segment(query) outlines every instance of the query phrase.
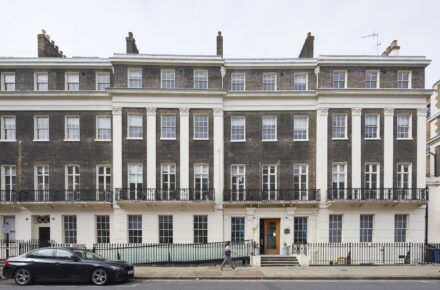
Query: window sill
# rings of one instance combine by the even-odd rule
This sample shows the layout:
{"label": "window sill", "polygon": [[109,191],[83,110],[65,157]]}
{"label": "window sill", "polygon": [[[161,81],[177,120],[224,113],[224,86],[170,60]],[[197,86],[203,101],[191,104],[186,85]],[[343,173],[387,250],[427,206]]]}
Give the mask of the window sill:
{"label": "window sill", "polygon": [[381,140],[380,136],[379,138],[364,138],[364,140],[369,141],[376,141],[374,140],[378,141],[376,140]]}
{"label": "window sill", "polygon": [[410,141],[414,139],[412,138],[396,138],[396,140],[406,141]]}
{"label": "window sill", "polygon": [[110,142],[113,140],[109,139],[95,139],[96,142]]}
{"label": "window sill", "polygon": [[17,140],[13,139],[15,140],[9,140],[1,139],[0,142],[17,142]]}
{"label": "window sill", "polygon": [[33,142],[50,142],[50,140],[48,139],[43,139],[45,140],[41,139],[34,139]]}
{"label": "window sill", "polygon": [[193,138],[194,141],[209,141],[209,138]]}
{"label": "window sill", "polygon": [[80,139],[64,139],[65,142],[80,142]]}
{"label": "window sill", "polygon": [[309,139],[293,139],[294,142],[305,142],[309,141]]}
{"label": "window sill", "polygon": [[176,141],[176,138],[162,138],[161,136],[160,140],[163,141]]}
{"label": "window sill", "polygon": [[127,137],[127,140],[143,140],[143,138],[129,137]]}
{"label": "window sill", "polygon": [[268,143],[273,142],[277,142],[280,140],[276,139],[263,139],[262,142],[270,142]]}
{"label": "window sill", "polygon": [[244,143],[247,141],[245,140],[230,140],[231,143]]}
{"label": "window sill", "polygon": [[344,140],[349,140],[349,138],[348,137],[342,138],[333,138],[332,136],[332,140],[337,140],[335,141],[339,140],[343,141]]}

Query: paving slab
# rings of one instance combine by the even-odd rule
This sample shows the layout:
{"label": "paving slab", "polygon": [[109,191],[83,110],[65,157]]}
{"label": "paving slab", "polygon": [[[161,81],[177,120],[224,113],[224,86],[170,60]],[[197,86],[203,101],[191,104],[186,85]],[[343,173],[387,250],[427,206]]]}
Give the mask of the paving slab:
{"label": "paving slab", "polygon": [[139,266],[135,267],[135,278],[146,279],[234,279],[239,280],[260,279],[275,280],[279,279],[292,280],[373,280],[410,280],[431,279],[440,280],[440,266],[425,265],[419,266],[327,266],[305,267],[296,266],[292,267],[238,267],[236,271],[226,267],[222,272],[218,266],[198,266],[176,267]]}

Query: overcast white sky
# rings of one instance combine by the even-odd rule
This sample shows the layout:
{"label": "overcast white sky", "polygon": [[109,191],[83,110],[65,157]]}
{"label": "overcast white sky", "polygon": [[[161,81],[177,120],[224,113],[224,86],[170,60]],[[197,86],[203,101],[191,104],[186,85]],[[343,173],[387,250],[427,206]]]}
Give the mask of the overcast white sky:
{"label": "overcast white sky", "polygon": [[307,33],[312,32],[315,37],[315,56],[322,54],[376,54],[375,40],[360,38],[376,31],[380,34],[382,52],[393,39],[398,39],[401,49],[401,55],[425,55],[433,61],[427,70],[426,87],[431,88],[432,84],[440,78],[440,0],[434,0],[270,0],[75,0],[68,1],[54,0],[0,0],[2,8],[0,12],[0,56],[37,56],[37,35],[43,27],[68,57],[75,56],[94,56],[107,57],[116,52],[125,52],[125,37],[130,30],[134,33],[140,53],[191,54],[215,54],[215,39],[218,29],[224,32],[224,54],[228,57],[297,57]]}

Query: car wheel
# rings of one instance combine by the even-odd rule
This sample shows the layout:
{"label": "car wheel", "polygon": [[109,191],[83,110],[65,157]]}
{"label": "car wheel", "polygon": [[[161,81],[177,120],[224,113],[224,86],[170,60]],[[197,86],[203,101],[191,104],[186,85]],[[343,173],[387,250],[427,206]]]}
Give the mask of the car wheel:
{"label": "car wheel", "polygon": [[15,272],[14,277],[15,283],[21,286],[29,285],[31,282],[31,274],[29,270],[25,268],[20,268]]}
{"label": "car wheel", "polygon": [[91,277],[92,283],[99,286],[104,285],[108,283],[109,277],[107,271],[101,268],[97,268],[92,272]]}

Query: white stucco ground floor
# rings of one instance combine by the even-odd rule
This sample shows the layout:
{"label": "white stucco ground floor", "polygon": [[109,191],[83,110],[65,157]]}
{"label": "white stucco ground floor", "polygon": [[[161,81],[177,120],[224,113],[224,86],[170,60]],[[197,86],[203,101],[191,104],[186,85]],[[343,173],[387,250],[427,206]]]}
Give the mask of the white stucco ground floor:
{"label": "white stucco ground floor", "polygon": [[[91,205],[87,204],[50,204],[22,206],[4,206],[0,208],[0,224],[10,224],[10,238],[20,240],[49,240],[61,243],[84,244],[89,247],[96,243],[196,243],[217,242],[231,240],[252,240],[260,246],[262,252],[268,254],[278,254],[287,246],[304,243],[357,242],[418,242],[425,242],[425,223],[426,205],[401,202],[384,204],[378,203],[328,204],[294,206],[290,205],[233,205],[213,203],[204,204],[190,203],[147,203]],[[430,228],[436,225],[432,222]]]}

